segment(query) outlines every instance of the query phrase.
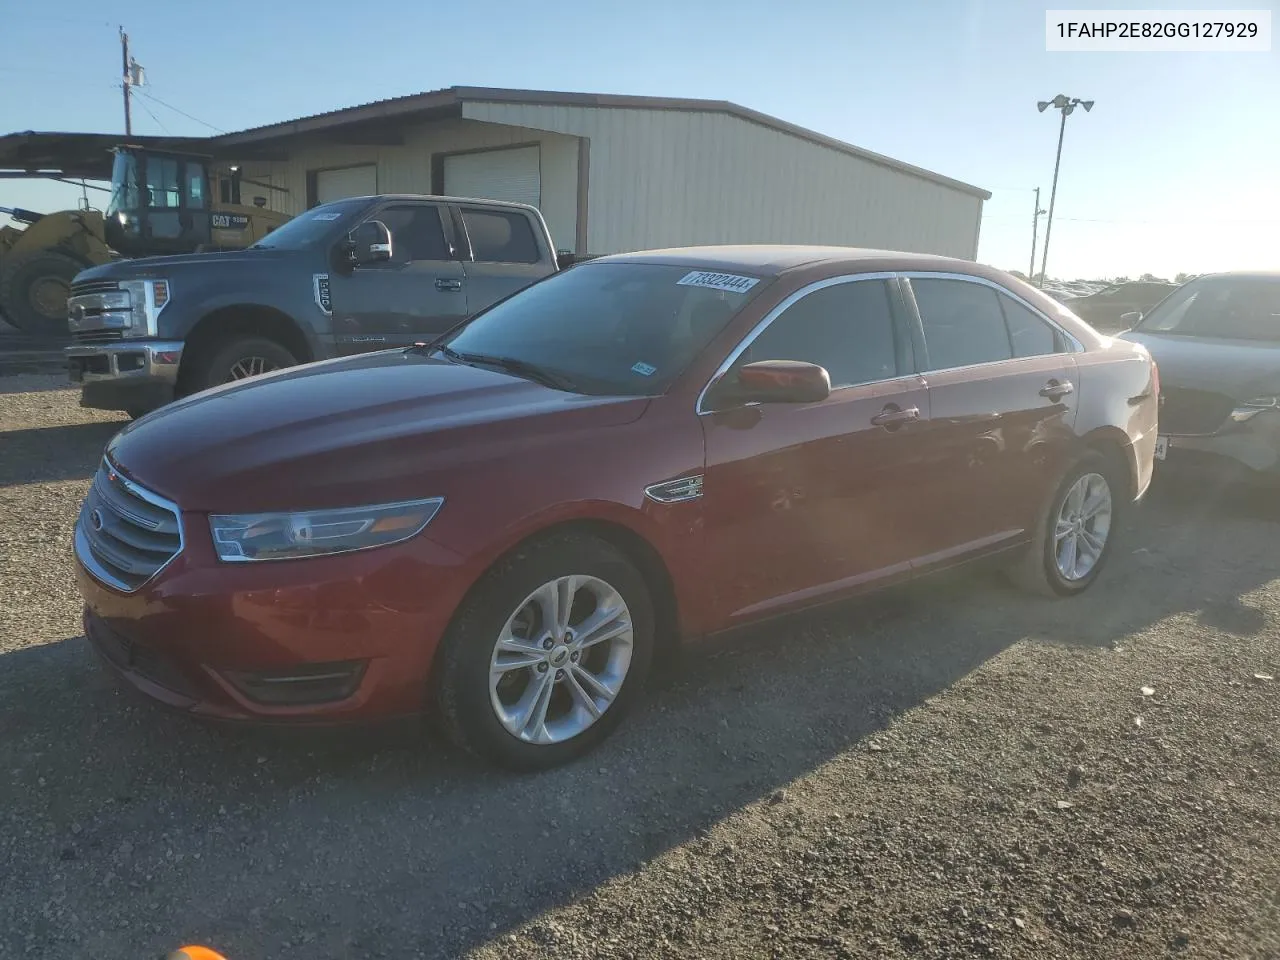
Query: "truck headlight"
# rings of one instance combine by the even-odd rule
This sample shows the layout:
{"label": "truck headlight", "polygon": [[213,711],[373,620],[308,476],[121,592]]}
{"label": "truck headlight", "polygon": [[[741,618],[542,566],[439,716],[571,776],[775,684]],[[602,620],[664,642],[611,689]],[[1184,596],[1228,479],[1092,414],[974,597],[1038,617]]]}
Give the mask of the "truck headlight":
{"label": "truck headlight", "polygon": [[310,511],[210,516],[210,525],[214,544],[219,560],[237,562],[312,557],[368,549],[408,540],[425,528],[443,505],[443,497],[351,508]]}
{"label": "truck headlight", "polygon": [[130,293],[131,309],[131,325],[136,335],[154,337],[158,335],[158,317],[171,298],[170,282],[166,279],[124,280],[119,286]]}

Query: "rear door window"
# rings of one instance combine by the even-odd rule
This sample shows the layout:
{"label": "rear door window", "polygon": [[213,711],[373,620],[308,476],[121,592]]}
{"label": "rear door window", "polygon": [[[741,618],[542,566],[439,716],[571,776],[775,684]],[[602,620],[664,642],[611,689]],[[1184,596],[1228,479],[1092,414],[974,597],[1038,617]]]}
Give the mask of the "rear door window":
{"label": "rear door window", "polygon": [[463,222],[470,239],[474,260],[482,262],[517,263],[536,264],[541,258],[539,248],[529,217],[522,213],[511,210],[472,208],[463,206],[461,210]]}
{"label": "rear door window", "polygon": [[920,316],[931,370],[941,370],[1012,359],[1013,352],[1008,331],[996,291],[985,285],[968,281],[930,278],[921,278],[910,281]]}
{"label": "rear door window", "polygon": [[1060,333],[1033,311],[1010,297],[998,293],[998,299],[1007,325],[1009,338],[1014,358],[1048,355],[1063,352],[1066,346]]}

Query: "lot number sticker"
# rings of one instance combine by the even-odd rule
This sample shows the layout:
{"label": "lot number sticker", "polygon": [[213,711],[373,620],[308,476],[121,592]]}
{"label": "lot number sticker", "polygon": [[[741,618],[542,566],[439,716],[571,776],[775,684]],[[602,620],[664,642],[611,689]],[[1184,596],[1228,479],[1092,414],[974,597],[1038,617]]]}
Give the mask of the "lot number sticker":
{"label": "lot number sticker", "polygon": [[685,285],[709,288],[728,292],[745,293],[758,283],[758,278],[720,273],[700,271],[695,271],[688,274],[678,281],[678,285]]}

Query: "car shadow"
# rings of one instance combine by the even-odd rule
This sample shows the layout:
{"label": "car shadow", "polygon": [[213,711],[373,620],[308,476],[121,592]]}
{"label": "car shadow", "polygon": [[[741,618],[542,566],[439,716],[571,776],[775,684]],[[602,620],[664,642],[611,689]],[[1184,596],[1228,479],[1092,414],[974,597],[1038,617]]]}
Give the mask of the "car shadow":
{"label": "car shadow", "polygon": [[0,488],[33,483],[88,479],[96,470],[107,442],[128,423],[124,420],[110,420],[56,426],[0,431]]}
{"label": "car shadow", "polygon": [[[0,935],[0,947],[49,946],[73,927],[84,953],[157,955],[180,941],[204,940],[233,956],[281,956],[304,944],[313,955],[373,956],[415,950],[422,956],[453,957],[643,864],[854,747],[1017,643],[1047,642],[1100,650],[1175,614],[1213,617],[1221,629],[1250,634],[1261,627],[1248,596],[1277,575],[1265,543],[1242,549],[1242,528],[1280,519],[1238,513],[1239,504],[1200,504],[1188,518],[1186,504],[1162,490],[1133,517],[1105,576],[1087,595],[1058,603],[1024,596],[981,571],[947,575],[701,644],[663,678],[615,737],[574,765],[535,775],[496,774],[437,744],[416,725],[346,732],[227,730],[171,717],[123,692],[95,661],[86,641],[79,637],[0,655],[0,811],[34,839],[12,844],[11,876],[22,877],[34,902],[74,904],[74,923],[59,913],[34,914]],[[1196,589],[1169,589],[1176,576]]]}

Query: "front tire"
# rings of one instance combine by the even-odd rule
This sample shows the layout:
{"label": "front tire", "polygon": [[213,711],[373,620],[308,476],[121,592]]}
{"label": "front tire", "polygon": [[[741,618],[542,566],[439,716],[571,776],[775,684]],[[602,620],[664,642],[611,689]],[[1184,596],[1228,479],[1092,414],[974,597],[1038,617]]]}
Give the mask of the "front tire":
{"label": "front tire", "polygon": [[250,336],[234,339],[220,346],[215,346],[197,365],[191,379],[191,393],[227,383],[249,378],[297,364],[297,360],[290,351],[276,341],[263,337]]}
{"label": "front tire", "polygon": [[434,664],[432,690],[435,710],[449,736],[458,746],[499,766],[522,772],[552,768],[587,753],[614,731],[641,694],[652,661],[655,618],[648,586],[637,568],[610,544],[591,536],[567,533],[529,544],[491,570],[464,603],[443,641]]}
{"label": "front tire", "polygon": [[1123,488],[1105,459],[1100,454],[1090,453],[1074,463],[1065,473],[1041,514],[1033,543],[1009,573],[1015,584],[1032,592],[1051,597],[1067,597],[1082,593],[1096,580],[1111,552],[1124,505],[1120,492]]}

